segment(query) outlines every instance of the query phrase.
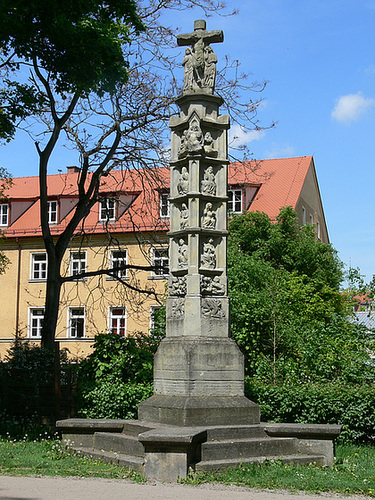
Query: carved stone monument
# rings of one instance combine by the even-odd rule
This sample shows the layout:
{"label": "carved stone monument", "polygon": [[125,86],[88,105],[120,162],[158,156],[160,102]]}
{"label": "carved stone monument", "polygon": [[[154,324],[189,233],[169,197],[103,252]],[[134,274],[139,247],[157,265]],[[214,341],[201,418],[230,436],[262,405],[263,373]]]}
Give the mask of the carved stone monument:
{"label": "carved stone monument", "polygon": [[188,45],[183,62],[185,72],[183,93],[176,101],[180,109],[179,116],[171,118],[172,144],[171,179],[170,270],[167,304],[167,332],[156,353],[154,363],[154,395],[139,405],[138,420],[70,419],[55,424],[63,433],[64,444],[81,453],[127,466],[151,478],[163,481],[173,481],[186,476],[190,470],[216,470],[250,462],[274,459],[297,463],[333,464],[334,452],[333,440],[339,433],[342,426],[295,424],[261,424],[259,407],[244,397],[244,361],[238,347],[229,337],[229,301],[227,293],[226,255],[227,233],[227,131],[229,127],[229,117],[218,112],[223,100],[214,93],[217,58],[209,44],[223,41],[222,31],[206,31],[205,21],[195,21],[194,33],[178,36],[178,45]]}
{"label": "carved stone monument", "polygon": [[210,44],[223,41],[223,31],[206,31],[206,21],[199,20],[194,23],[194,33],[177,36],[178,45],[188,45],[183,61],[184,71],[184,84],[182,96],[175,100],[180,109],[179,117],[172,117],[170,124],[172,135],[171,185],[170,262],[169,294],[167,300],[167,333],[156,354],[154,365],[154,396],[139,405],[139,416],[141,420],[184,426],[253,424],[260,423],[259,407],[244,397],[244,370],[243,357],[235,343],[229,337],[229,300],[227,294],[226,256],[227,236],[227,132],[229,128],[229,117],[218,112],[223,99],[214,94],[217,58]]}

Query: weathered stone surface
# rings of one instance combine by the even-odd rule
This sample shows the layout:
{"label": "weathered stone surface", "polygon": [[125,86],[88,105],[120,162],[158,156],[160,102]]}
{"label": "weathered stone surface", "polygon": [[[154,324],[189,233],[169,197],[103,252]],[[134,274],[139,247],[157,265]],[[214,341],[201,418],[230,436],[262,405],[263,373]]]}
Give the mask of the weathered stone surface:
{"label": "weathered stone surface", "polygon": [[227,425],[248,425],[260,423],[260,413],[259,406],[255,404],[243,396],[225,397],[216,396],[210,397],[193,397],[165,395],[155,395],[150,398],[139,405],[138,414],[140,419],[145,420],[184,427],[185,426],[204,426]]}
{"label": "weathered stone surface", "polygon": [[244,396],[244,381],[243,376],[244,370],[243,357],[234,341],[227,338],[184,338],[167,338],[162,341],[156,354],[154,362],[154,393],[160,395],[191,396],[207,397],[218,396]]}

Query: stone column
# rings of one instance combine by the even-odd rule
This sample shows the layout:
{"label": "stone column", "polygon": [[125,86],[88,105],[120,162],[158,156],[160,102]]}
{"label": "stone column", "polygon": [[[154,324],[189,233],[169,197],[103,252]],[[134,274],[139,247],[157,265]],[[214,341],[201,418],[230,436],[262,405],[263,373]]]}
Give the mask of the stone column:
{"label": "stone column", "polygon": [[186,50],[183,63],[185,67],[183,95],[175,100],[180,109],[179,115],[170,119],[171,137],[171,175],[170,272],[167,305],[167,333],[156,354],[154,365],[154,396],[139,405],[139,419],[182,426],[257,424],[260,419],[259,407],[244,397],[244,369],[243,356],[238,347],[229,337],[230,312],[227,291],[226,253],[227,241],[227,133],[229,126],[229,115],[220,115],[219,109],[223,99],[214,94],[216,67],[216,56],[208,43],[223,41],[222,31],[206,32],[205,21],[195,21],[194,33],[177,37],[179,45],[192,45]]}

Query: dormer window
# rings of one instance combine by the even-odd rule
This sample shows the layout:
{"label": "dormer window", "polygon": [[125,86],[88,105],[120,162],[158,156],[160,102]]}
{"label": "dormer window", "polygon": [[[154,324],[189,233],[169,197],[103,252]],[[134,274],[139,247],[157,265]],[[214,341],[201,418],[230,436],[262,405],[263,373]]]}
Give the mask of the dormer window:
{"label": "dormer window", "polygon": [[168,193],[161,193],[160,196],[160,217],[163,218],[169,218],[170,216],[170,200],[169,202],[170,194]]}
{"label": "dormer window", "polygon": [[243,193],[242,189],[229,189],[227,193],[228,197],[228,211],[232,213],[242,213],[243,211]]}
{"label": "dormer window", "polygon": [[100,201],[99,214],[99,220],[102,222],[114,221],[116,217],[116,200],[115,200],[111,198],[105,198]]}
{"label": "dormer window", "polygon": [[52,200],[54,201],[48,201],[48,209],[47,207],[48,213],[48,223],[51,224],[57,224],[58,220],[58,204],[57,200]]}
{"label": "dormer window", "polygon": [[8,226],[9,212],[9,205],[7,204],[0,204],[0,226]]}

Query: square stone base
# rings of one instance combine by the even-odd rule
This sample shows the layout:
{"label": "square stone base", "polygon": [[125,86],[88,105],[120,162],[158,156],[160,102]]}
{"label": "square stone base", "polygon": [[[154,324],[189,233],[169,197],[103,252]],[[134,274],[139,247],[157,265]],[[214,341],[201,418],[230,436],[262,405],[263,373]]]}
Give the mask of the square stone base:
{"label": "square stone base", "polygon": [[140,404],[138,410],[138,416],[139,420],[184,427],[189,426],[241,425],[248,425],[259,424],[260,420],[260,407],[243,396],[221,397],[219,396],[211,397],[179,396],[155,395]]}

